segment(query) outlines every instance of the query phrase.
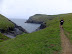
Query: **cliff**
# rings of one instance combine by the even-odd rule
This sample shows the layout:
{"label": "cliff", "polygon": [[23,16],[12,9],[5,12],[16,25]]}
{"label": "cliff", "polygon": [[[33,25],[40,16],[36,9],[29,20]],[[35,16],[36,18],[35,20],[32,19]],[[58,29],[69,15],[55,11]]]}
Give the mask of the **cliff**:
{"label": "cliff", "polygon": [[54,18],[58,16],[56,15],[50,15],[40,14],[36,14],[30,17],[29,18],[26,22],[27,23],[32,23],[41,24],[41,26],[35,30],[37,31],[41,29],[42,29],[46,28],[46,23],[48,20],[52,20]]}
{"label": "cliff", "polygon": [[57,16],[55,15],[50,15],[40,14],[36,14],[30,17],[29,18],[26,22],[27,23],[35,23],[40,24],[47,21],[47,20],[51,20]]}
{"label": "cliff", "polygon": [[27,33],[25,29],[24,29],[20,26],[17,25],[13,22],[4,16],[0,14],[0,32],[3,33],[4,33],[15,36],[19,35],[23,33]]}

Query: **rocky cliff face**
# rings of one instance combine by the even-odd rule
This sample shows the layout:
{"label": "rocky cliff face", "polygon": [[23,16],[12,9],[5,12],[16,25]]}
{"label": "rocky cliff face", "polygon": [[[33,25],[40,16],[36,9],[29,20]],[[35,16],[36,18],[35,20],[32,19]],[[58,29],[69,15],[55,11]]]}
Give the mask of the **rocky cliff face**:
{"label": "rocky cliff face", "polygon": [[15,23],[8,19],[8,20],[14,24],[16,26],[13,28],[16,28],[22,31],[22,32],[27,33],[27,31],[23,28],[22,27],[15,24]]}
{"label": "rocky cliff face", "polygon": [[46,28],[46,23],[43,23],[39,26],[41,27],[39,27],[34,31],[36,31]]}
{"label": "rocky cliff face", "polygon": [[10,35],[15,36],[19,35],[23,33],[29,33],[27,31],[20,26],[16,25],[15,23],[8,19],[8,20],[14,24],[15,25],[14,28],[9,28],[7,32],[6,33]]}
{"label": "rocky cliff face", "polygon": [[27,32],[26,31],[26,30],[22,28],[22,27],[17,25],[13,22],[4,16],[0,14],[0,31],[1,33],[5,33],[13,36],[19,35],[23,33],[29,33]]}

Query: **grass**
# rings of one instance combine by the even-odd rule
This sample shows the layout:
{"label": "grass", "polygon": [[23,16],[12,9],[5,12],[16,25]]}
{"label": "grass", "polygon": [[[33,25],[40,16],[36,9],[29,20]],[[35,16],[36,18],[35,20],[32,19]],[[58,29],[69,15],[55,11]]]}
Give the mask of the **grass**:
{"label": "grass", "polygon": [[44,29],[39,31],[28,34],[24,34],[20,35],[13,39],[8,40],[0,43],[0,53],[3,54],[57,54],[55,53],[60,54],[61,52],[61,46],[60,33],[59,25],[58,21],[59,23],[58,18],[56,18],[53,20],[47,21],[47,28]]}
{"label": "grass", "polygon": [[6,31],[7,31],[7,30],[9,27],[12,28],[14,27],[14,24],[7,19],[7,18],[2,15],[0,15],[0,29],[2,29]]}
{"label": "grass", "polygon": [[31,16],[28,21],[30,22],[34,21],[35,22],[46,22],[47,20],[51,20],[56,17],[58,16],[56,15],[50,15],[40,14],[36,14],[32,16]]}
{"label": "grass", "polygon": [[[69,35],[67,36],[70,40],[72,44],[72,14],[65,14],[67,15],[63,15],[64,21],[65,21],[63,26],[65,31],[69,33]],[[62,16],[61,15],[61,17],[62,17]]]}
{"label": "grass", "polygon": [[[70,40],[72,44],[72,14],[59,14],[61,15],[57,15],[55,19],[54,17],[53,20],[48,20],[46,21],[47,25],[46,23],[47,27],[45,29],[35,32],[28,34],[26,34],[18,35],[16,38],[7,40],[8,41],[0,42],[0,54],[61,54],[61,48],[62,50],[61,45],[60,33],[59,22],[61,19],[62,18],[63,18],[65,22],[64,23],[63,27],[65,32],[68,32],[69,34],[69,36],[67,36]],[[3,37],[3,36],[0,32],[0,36]]]}
{"label": "grass", "polygon": [[7,37],[1,33],[0,34],[0,42],[7,41],[5,40],[11,39]]}
{"label": "grass", "polygon": [[[14,27],[14,24],[10,22],[7,18],[0,14],[0,30],[5,30],[5,33],[7,31],[9,27],[12,28]],[[5,40],[11,39],[7,37],[1,33],[0,34],[0,42],[7,41]]]}

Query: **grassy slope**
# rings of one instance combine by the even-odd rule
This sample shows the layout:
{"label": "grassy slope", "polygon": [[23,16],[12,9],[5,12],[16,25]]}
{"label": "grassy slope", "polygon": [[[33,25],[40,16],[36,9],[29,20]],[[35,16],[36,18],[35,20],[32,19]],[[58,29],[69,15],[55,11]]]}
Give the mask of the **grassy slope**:
{"label": "grassy slope", "polygon": [[0,29],[2,29],[6,30],[10,27],[14,27],[14,24],[10,22],[7,18],[2,15],[0,15]]}
{"label": "grassy slope", "polygon": [[29,21],[41,22],[44,22],[50,19],[52,19],[56,17],[56,15],[50,15],[40,14],[36,14],[34,15],[29,18]]}
{"label": "grassy slope", "polygon": [[65,31],[68,32],[69,36],[67,36],[70,40],[72,44],[72,14],[67,14],[60,17],[63,17],[65,22],[64,21],[64,26],[63,26]]}
{"label": "grassy slope", "polygon": [[[9,27],[14,27],[14,26],[10,21],[9,22],[7,18],[0,14],[0,29],[2,29],[6,31],[8,28]],[[1,33],[0,34],[0,42],[4,41],[8,39],[10,39]]]}
{"label": "grassy slope", "polygon": [[57,16],[60,16],[55,19],[47,22],[47,25],[48,27],[42,30],[35,32],[34,32],[30,34],[23,34],[19,36],[18,36],[14,39],[8,40],[0,43],[0,53],[3,54],[51,54],[62,53],[60,52],[61,50],[61,46],[60,33],[59,24],[59,20],[62,18],[64,18],[64,22],[65,21],[63,26],[65,31],[67,31],[69,34],[68,38],[69,38],[72,43],[72,14],[62,14]]}
{"label": "grassy slope", "polygon": [[7,37],[1,33],[0,34],[0,42],[7,41],[5,40],[11,39]]}
{"label": "grassy slope", "polygon": [[48,27],[42,30],[28,34],[24,34],[20,35],[13,39],[5,41],[1,43],[0,44],[1,48],[0,46],[0,53],[3,54],[51,54],[60,53],[61,49],[61,45],[60,34],[59,23],[57,22],[59,22],[57,18],[53,20],[47,22],[47,25]]}

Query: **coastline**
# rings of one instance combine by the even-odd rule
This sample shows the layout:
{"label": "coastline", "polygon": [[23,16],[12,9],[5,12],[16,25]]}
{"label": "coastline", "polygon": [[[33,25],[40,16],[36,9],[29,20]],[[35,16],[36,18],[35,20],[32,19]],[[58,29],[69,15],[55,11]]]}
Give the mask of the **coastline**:
{"label": "coastline", "polygon": [[25,29],[20,26],[19,26],[15,23],[9,19],[8,20],[14,24],[14,28],[10,29],[8,29],[8,31],[1,34],[3,34],[10,38],[14,38],[18,35],[19,35],[23,33],[28,33]]}

